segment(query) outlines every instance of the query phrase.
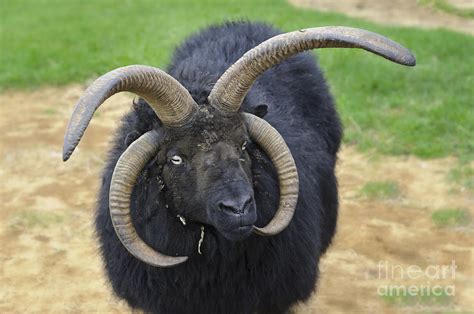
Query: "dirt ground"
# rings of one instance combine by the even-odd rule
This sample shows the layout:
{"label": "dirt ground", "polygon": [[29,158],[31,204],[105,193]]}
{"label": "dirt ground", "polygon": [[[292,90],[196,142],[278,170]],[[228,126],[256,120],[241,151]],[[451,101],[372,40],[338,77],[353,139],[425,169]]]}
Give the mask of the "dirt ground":
{"label": "dirt ground", "polygon": [[[415,0],[346,0],[342,1],[326,0],[289,0],[290,3],[298,7],[309,8],[321,11],[326,11],[339,12],[350,16],[367,19],[378,23],[392,25],[414,26],[424,28],[445,28],[474,35],[474,20],[447,13],[428,5],[421,5]],[[470,0],[448,0],[450,4],[461,9],[470,9],[474,8],[474,1]]]}
{"label": "dirt ground", "polygon": [[[0,165],[1,198],[0,225],[0,313],[51,312],[90,312],[125,313],[131,311],[124,303],[114,298],[104,276],[92,225],[95,196],[108,142],[120,116],[128,110],[132,96],[124,94],[115,96],[99,110],[74,156],[66,164],[61,161],[62,140],[67,120],[83,89],[79,84],[65,88],[45,88],[29,92],[6,92],[0,95],[1,110],[0,119],[1,146]],[[295,308],[295,313],[318,313],[363,312],[392,313],[437,307],[446,310],[474,310],[473,261],[473,225],[453,228],[436,227],[431,219],[432,211],[444,208],[467,208],[473,217],[473,195],[446,179],[449,169],[456,163],[453,158],[434,160],[421,160],[414,157],[383,157],[373,154],[361,154],[352,147],[343,147],[337,171],[340,184],[341,205],[338,232],[333,245],[322,261],[318,293],[306,303]],[[406,285],[428,285],[455,286],[455,295],[442,304],[392,304],[378,294],[379,287],[395,283]],[[455,277],[432,278],[425,275],[413,281],[380,273],[380,265],[395,265],[405,270],[411,265],[417,265],[423,269],[431,265],[449,265],[453,260],[456,264]],[[400,195],[387,201],[362,197],[359,190],[369,181],[391,180],[400,186]]]}

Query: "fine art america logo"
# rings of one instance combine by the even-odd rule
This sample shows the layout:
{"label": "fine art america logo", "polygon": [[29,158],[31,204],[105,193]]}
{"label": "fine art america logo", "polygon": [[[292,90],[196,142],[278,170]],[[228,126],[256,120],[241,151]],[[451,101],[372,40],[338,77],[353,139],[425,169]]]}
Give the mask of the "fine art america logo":
{"label": "fine art america logo", "polygon": [[452,303],[455,292],[455,285],[453,284],[455,279],[457,266],[454,260],[451,263],[443,265],[430,265],[422,267],[418,265],[403,265],[392,264],[387,261],[379,261],[377,265],[378,271],[378,278],[381,282],[389,284],[382,284],[377,287],[377,293],[388,301],[396,304],[411,306],[415,305],[420,306],[445,306]]}

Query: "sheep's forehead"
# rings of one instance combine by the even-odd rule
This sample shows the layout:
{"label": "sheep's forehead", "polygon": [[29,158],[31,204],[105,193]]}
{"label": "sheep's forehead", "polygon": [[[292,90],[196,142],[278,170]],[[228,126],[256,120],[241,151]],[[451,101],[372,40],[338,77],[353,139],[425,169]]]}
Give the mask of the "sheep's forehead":
{"label": "sheep's forehead", "polygon": [[247,135],[246,128],[242,119],[239,114],[228,116],[224,116],[217,112],[209,110],[207,109],[201,109],[190,126],[175,133],[173,137],[183,145],[189,145],[188,148],[196,147],[199,150],[206,151],[210,150],[214,144],[221,142],[233,143],[242,141]]}

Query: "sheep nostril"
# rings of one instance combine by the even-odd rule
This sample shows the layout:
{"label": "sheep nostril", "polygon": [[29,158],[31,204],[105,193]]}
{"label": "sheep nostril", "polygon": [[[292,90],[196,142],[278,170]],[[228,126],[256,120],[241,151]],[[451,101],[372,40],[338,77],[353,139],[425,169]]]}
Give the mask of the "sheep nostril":
{"label": "sheep nostril", "polygon": [[249,198],[244,201],[245,202],[235,201],[225,201],[221,202],[218,204],[218,208],[222,211],[231,212],[234,214],[243,214],[248,211],[252,201],[250,197]]}
{"label": "sheep nostril", "polygon": [[239,210],[233,207],[234,206],[229,206],[222,203],[221,202],[218,206],[218,208],[222,211],[237,213],[235,212]]}

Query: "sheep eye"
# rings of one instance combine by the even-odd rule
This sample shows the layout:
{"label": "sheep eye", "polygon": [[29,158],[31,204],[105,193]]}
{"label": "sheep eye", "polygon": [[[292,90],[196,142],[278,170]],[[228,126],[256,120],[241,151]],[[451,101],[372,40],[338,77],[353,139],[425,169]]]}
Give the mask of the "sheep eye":
{"label": "sheep eye", "polygon": [[247,142],[245,141],[244,141],[241,148],[243,152],[245,149],[246,151],[247,146]]}
{"label": "sheep eye", "polygon": [[175,155],[171,157],[171,162],[176,165],[177,165],[181,164],[183,160],[182,159],[180,156],[176,155]]}

